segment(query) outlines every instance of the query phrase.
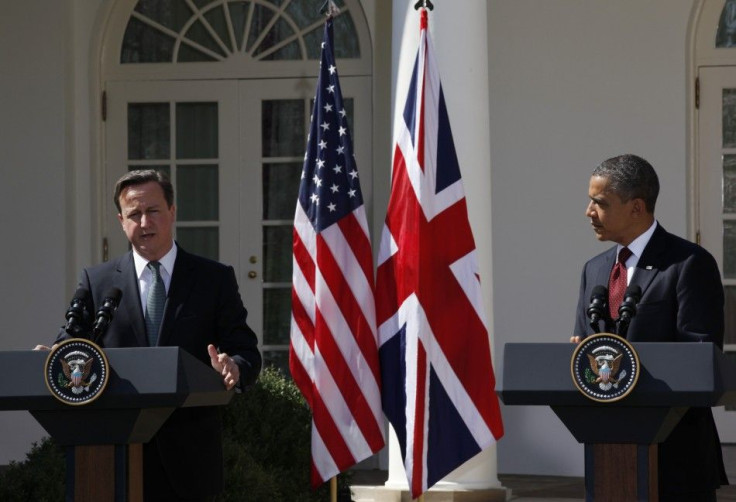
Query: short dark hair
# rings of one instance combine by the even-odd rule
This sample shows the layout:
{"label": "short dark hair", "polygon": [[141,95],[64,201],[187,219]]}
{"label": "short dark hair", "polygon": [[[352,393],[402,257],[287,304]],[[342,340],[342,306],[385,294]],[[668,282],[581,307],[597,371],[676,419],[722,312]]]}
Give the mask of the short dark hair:
{"label": "short dark hair", "polygon": [[134,170],[127,173],[120,178],[116,183],[114,191],[114,202],[119,213],[123,212],[119,199],[121,194],[127,187],[144,184],[150,182],[157,182],[162,189],[168,207],[171,208],[174,203],[174,191],[173,186],[165,173],[152,169],[144,169],[142,170]]}
{"label": "short dark hair", "polygon": [[607,159],[594,169],[592,175],[606,178],[609,182],[611,191],[618,195],[624,203],[636,198],[640,198],[644,201],[647,211],[653,214],[659,192],[659,183],[657,174],[651,164],[641,157],[631,154],[625,154]]}

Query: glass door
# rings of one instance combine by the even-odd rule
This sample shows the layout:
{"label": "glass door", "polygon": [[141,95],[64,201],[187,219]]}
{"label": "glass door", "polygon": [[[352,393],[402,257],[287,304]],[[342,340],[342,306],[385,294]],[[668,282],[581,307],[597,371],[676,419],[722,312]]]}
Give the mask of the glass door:
{"label": "glass door", "polygon": [[[248,289],[256,297],[261,297],[263,306],[262,349],[266,363],[278,366],[288,374],[288,354],[291,313],[292,231],[316,80],[312,78],[263,81],[240,81],[241,109],[241,138],[243,164],[242,168],[243,220],[256,218],[258,229],[241,234],[241,246],[246,257]],[[343,78],[341,82],[347,115],[355,143],[354,149],[361,175],[364,199],[371,201],[370,112],[370,80],[365,78]]]}
{"label": "glass door", "polygon": [[[297,79],[135,82],[110,82],[107,87],[106,160],[103,185],[108,198],[101,213],[111,257],[124,253],[129,248],[117,218],[112,196],[115,181],[129,169],[148,168],[161,169],[169,174],[175,187],[177,211],[175,238],[184,249],[234,266],[244,304],[249,311],[248,322],[258,335],[265,362],[283,368],[288,375],[288,355],[291,309],[292,229],[316,79],[311,77]],[[341,78],[342,89],[354,143],[354,150],[361,176],[364,199],[369,206],[372,195],[370,77]]]}
{"label": "glass door", "polygon": [[[697,223],[701,239],[700,244],[714,255],[721,271],[725,296],[725,326],[724,351],[736,360],[736,67],[701,67],[699,71],[701,103],[698,118],[698,168],[696,180],[698,186]],[[736,443],[736,414],[729,408],[713,408],[722,443]]]}

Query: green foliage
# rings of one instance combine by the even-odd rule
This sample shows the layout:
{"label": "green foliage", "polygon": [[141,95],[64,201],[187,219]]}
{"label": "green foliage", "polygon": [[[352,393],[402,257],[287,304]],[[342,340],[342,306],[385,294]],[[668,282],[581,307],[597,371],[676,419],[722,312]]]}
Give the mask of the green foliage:
{"label": "green foliage", "polygon": [[[260,376],[257,384],[243,394],[235,396],[225,412],[225,433],[226,491],[222,500],[233,502],[243,500],[243,494],[247,492],[249,500],[290,501],[329,501],[329,482],[313,492],[310,487],[311,451],[311,415],[307,405],[294,383],[283,376],[276,368],[266,368]],[[348,480],[345,475],[340,475],[338,485],[342,493],[346,493]]]}
{"label": "green foliage", "polygon": [[65,459],[64,450],[58,446],[49,438],[45,438],[39,443],[34,443],[24,462],[12,462],[0,475],[0,500],[11,502],[23,502],[31,500],[41,502],[56,502],[64,500],[65,488]]}
{"label": "green foliage", "polygon": [[[233,502],[245,500],[262,501],[308,502],[329,500],[329,482],[314,491],[310,489],[311,450],[311,415],[307,405],[294,383],[275,369],[267,368],[262,373],[258,382],[244,393],[235,395],[232,401],[224,410],[225,491],[217,500],[227,502]],[[0,472],[0,501],[23,502],[31,500],[39,502],[57,502],[65,499],[65,452],[48,437],[33,446],[24,462],[13,462],[4,472]],[[348,475],[340,475],[338,485],[341,500],[349,500]]]}

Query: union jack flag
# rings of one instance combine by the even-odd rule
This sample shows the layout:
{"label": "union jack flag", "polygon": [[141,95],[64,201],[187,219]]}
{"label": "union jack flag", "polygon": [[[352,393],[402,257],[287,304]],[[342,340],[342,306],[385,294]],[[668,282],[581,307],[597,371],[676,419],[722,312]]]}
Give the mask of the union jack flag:
{"label": "union jack flag", "polygon": [[412,496],[416,498],[453,470],[503,436],[502,420],[496,395],[489,340],[482,303],[475,245],[468,219],[462,180],[431,42],[427,32],[427,12],[421,9],[420,43],[402,119],[397,126],[390,200],[379,251],[376,296],[384,411],[396,431]]}
{"label": "union jack flag", "polygon": [[352,144],[332,50],[333,26],[331,16],[325,24],[319,75],[293,230],[293,272],[290,368],[293,378],[312,410],[312,487],[316,486],[376,452],[384,446],[383,420],[380,397],[381,390],[375,315],[373,263],[369,233],[358,175],[352,152]]}

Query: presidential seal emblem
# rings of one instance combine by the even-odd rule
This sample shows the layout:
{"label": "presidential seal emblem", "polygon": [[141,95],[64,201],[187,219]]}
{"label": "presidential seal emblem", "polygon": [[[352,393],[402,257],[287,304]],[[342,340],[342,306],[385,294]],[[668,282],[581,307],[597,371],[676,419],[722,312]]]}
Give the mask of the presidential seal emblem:
{"label": "presidential seal emblem", "polygon": [[604,402],[612,402],[620,400],[629,394],[635,388],[640,372],[640,365],[638,355],[629,342],[618,335],[606,333],[600,333],[586,338],[578,345],[573,353],[571,361],[571,370],[573,382],[579,391],[587,397],[595,401]]}
{"label": "presidential seal emblem", "polygon": [[45,379],[47,387],[53,396],[65,404],[74,405],[84,405],[96,400],[103,392],[108,382],[109,376],[109,366],[105,355],[101,348],[94,343],[85,339],[74,338],[62,342],[49,353],[45,365]]}

